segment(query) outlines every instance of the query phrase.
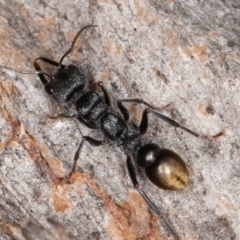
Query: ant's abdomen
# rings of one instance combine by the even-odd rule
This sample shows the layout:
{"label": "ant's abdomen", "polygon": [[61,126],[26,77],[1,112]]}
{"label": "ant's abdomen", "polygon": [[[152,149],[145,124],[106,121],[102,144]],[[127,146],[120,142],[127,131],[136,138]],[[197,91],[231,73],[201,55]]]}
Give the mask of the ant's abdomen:
{"label": "ant's abdomen", "polygon": [[148,167],[145,170],[146,174],[152,183],[163,189],[170,190],[181,190],[185,188],[188,184],[189,174],[186,165],[179,155],[168,149],[161,149],[156,160]]}

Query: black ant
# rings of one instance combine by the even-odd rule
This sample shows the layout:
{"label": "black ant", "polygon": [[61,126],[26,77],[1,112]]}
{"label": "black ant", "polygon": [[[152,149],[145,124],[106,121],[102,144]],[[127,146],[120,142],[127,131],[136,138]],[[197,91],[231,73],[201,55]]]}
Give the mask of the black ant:
{"label": "black ant", "polygon": [[[138,191],[154,213],[161,217],[160,211],[139,186],[137,179],[135,168],[135,162],[140,166],[144,168],[147,176],[151,182],[160,188],[168,190],[180,190],[185,188],[188,184],[189,174],[185,163],[179,155],[168,149],[161,149],[156,143],[145,143],[141,136],[146,133],[148,126],[148,114],[150,113],[163,120],[175,127],[182,129],[197,137],[200,135],[190,130],[171,119],[155,111],[157,108],[141,99],[135,98],[117,100],[117,104],[122,116],[119,115],[116,110],[112,108],[108,93],[102,82],[98,83],[102,92],[103,96],[102,98],[95,89],[80,72],[76,66],[72,65],[65,66],[62,63],[64,59],[72,50],[77,39],[84,30],[91,27],[95,27],[95,25],[87,25],[80,30],[75,37],[71,46],[58,62],[42,57],[37,58],[34,62],[35,71],[18,71],[10,67],[0,66],[0,68],[9,70],[24,74],[38,74],[41,81],[45,88],[45,91],[60,103],[66,103],[72,100],[75,105],[77,112],[76,118],[90,129],[97,129],[108,139],[114,142],[123,151],[126,156],[126,163],[129,175],[133,185]],[[129,111],[124,107],[123,103],[143,104],[148,107],[143,112],[138,131],[131,130],[128,125],[129,115]],[[99,146],[103,141],[96,140],[88,136],[84,136],[75,154],[73,167],[71,172],[68,177],[75,171],[77,161],[84,141],[88,142],[93,146]],[[48,74],[42,71],[38,61],[44,62],[58,68],[55,74]],[[165,220],[165,222],[175,236],[176,235]]]}

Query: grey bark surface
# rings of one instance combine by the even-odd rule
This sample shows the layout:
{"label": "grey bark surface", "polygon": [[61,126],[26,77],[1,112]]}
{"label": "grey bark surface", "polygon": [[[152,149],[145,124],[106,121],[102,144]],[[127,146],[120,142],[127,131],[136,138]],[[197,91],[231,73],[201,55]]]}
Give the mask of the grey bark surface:
{"label": "grey bark surface", "polygon": [[[33,70],[33,62],[36,57],[42,56],[58,61],[70,46],[75,35],[80,28],[88,24],[96,24],[98,28],[88,29],[82,34],[72,54],[64,60],[64,64],[76,64],[89,80],[103,81],[110,94],[115,108],[117,98],[142,98],[152,104],[161,107],[171,103],[162,113],[174,119],[190,129],[203,135],[213,136],[220,133],[218,137],[211,139],[197,138],[181,130],[177,130],[158,119],[150,116],[150,127],[145,137],[163,147],[175,150],[186,162],[191,175],[188,188],[178,192],[166,191],[159,189],[149,182],[140,169],[138,176],[142,188],[159,208],[168,222],[181,239],[240,239],[240,137],[239,111],[240,75],[240,4],[235,1],[210,1],[204,2],[193,0],[188,2],[178,1],[141,0],[137,1],[93,1],[24,1],[0,0],[0,64],[22,70]],[[71,185],[58,182],[58,178],[66,176],[71,170],[74,154],[83,135],[88,135],[102,140],[101,134],[84,126],[73,119],[48,117],[75,111],[71,104],[62,107],[48,96],[37,75],[22,75],[1,69],[0,77],[0,239],[68,239],[64,231],[73,239],[174,239],[164,225],[163,221],[155,216],[132,186],[126,171],[124,154],[112,143],[106,142],[98,148],[93,148],[88,144],[84,145]],[[144,107],[130,106],[133,121],[137,123],[140,119]],[[59,227],[48,222],[49,218],[57,222]],[[50,72],[55,70],[46,65],[44,69]]]}

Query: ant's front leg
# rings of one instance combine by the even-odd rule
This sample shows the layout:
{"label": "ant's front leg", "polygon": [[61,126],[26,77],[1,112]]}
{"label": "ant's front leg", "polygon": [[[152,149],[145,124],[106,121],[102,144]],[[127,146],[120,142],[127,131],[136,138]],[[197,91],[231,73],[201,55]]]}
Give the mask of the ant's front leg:
{"label": "ant's front leg", "polygon": [[[35,69],[38,71],[42,71],[42,70],[39,64],[38,63],[39,59],[40,60],[53,66],[58,67],[60,66],[58,62],[56,62],[50,59],[43,57],[37,57],[39,58],[35,59],[34,64]],[[48,83],[48,82],[45,77],[44,74],[39,73],[38,75],[40,79],[44,86]],[[63,68],[66,66],[62,65],[61,66]]]}
{"label": "ant's front leg", "polygon": [[63,113],[59,114],[56,116],[47,115],[48,118],[51,119],[66,118],[72,119],[76,119],[78,120],[86,126],[91,129],[97,129],[95,128],[97,127],[92,124],[84,120],[81,116],[77,114],[72,114]]}
{"label": "ant's front leg", "polygon": [[107,90],[102,82],[98,82],[98,84],[100,87],[102,91],[104,96],[104,100],[107,106],[111,107],[111,103],[109,95]]}

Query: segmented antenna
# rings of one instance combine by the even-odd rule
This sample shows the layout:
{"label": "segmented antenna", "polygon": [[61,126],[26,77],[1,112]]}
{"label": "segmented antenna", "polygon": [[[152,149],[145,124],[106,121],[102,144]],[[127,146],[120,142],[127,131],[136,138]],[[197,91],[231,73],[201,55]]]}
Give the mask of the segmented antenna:
{"label": "segmented antenna", "polygon": [[[64,59],[73,49],[75,43],[82,32],[86,29],[92,27],[97,27],[97,25],[87,25],[85,26],[81,29],[79,30],[74,39],[71,46],[67,51],[61,58],[59,63],[59,67],[63,66],[62,65],[62,63]],[[9,70],[17,73],[24,74],[41,74],[45,75],[50,79],[51,79],[51,75],[48,74],[42,71],[22,71],[15,69],[11,67],[0,65],[0,70],[3,69]]]}
{"label": "segmented antenna", "polygon": [[15,69],[11,67],[0,65],[0,70],[3,69],[9,70],[17,73],[24,74],[43,74],[50,78],[51,80],[51,75],[48,74],[42,71],[22,71]]}
{"label": "segmented antenna", "polygon": [[73,41],[71,46],[67,51],[61,58],[59,62],[59,66],[60,68],[64,59],[73,49],[74,45],[77,40],[77,39],[84,30],[91,27],[97,27],[97,25],[87,25],[85,26],[81,29],[79,31],[75,37]]}

